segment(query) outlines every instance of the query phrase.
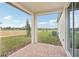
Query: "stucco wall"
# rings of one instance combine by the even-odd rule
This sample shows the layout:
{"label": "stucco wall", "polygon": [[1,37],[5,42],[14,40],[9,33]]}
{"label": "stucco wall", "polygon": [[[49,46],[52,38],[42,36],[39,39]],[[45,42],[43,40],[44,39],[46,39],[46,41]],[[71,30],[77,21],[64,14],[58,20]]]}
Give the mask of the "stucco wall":
{"label": "stucco wall", "polygon": [[59,21],[58,22],[58,30],[59,38],[62,43],[63,46],[65,46],[66,34],[66,28],[65,30],[66,26],[66,21],[65,23],[66,20],[65,15],[66,17],[65,13],[65,9],[64,9]]}
{"label": "stucco wall", "polygon": [[58,22],[58,32],[59,38],[67,54],[67,56],[71,56],[68,50],[68,40],[67,42],[68,38],[68,22],[67,11],[68,10],[64,9],[60,18]]}

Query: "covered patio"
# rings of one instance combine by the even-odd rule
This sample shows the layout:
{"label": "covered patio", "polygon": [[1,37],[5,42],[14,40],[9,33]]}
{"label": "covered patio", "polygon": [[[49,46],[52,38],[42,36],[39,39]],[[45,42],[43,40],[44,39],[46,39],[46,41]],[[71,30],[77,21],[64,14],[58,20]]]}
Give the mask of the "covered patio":
{"label": "covered patio", "polygon": [[[38,41],[38,39],[37,30],[38,32],[37,27],[37,16],[39,15],[43,15],[50,14],[54,12],[57,12],[62,13],[65,8],[68,7],[69,3],[67,2],[59,2],[61,3],[55,2],[9,2],[11,3],[7,3],[10,4],[12,6],[17,8],[26,13],[30,14],[32,16],[31,27],[32,31],[31,29],[31,34],[32,38],[31,39],[31,43],[37,43]],[[60,14],[59,17],[60,19]]]}
{"label": "covered patio", "polygon": [[53,12],[57,12],[62,13],[64,9],[68,6],[69,3],[65,2],[59,2],[61,3],[53,2],[33,2],[35,3],[29,2],[9,2],[11,3],[7,3],[21,10],[26,13],[30,14],[32,16],[31,27],[32,31],[31,29],[31,38],[32,36],[31,40],[31,44],[30,44],[19,50],[8,56],[11,57],[24,57],[29,56],[27,57],[33,56],[31,57],[35,56],[33,57],[37,56],[35,57],[39,56],[43,57],[46,56],[46,57],[50,56],[54,56],[55,58],[55,56],[66,57],[67,56],[63,47],[64,46],[58,46],[42,43],[38,43],[38,39],[37,30],[38,32],[37,27],[37,16],[39,15],[43,15],[48,14]]}
{"label": "covered patio", "polygon": [[67,57],[67,56],[62,46],[57,46],[43,43],[38,43],[34,44],[30,44],[19,50],[8,56],[11,57]]}

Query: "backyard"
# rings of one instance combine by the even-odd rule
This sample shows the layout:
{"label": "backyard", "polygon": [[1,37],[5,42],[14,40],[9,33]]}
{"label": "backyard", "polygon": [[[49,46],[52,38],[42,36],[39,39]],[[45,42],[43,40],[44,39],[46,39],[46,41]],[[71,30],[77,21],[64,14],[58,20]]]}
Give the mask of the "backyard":
{"label": "backyard", "polygon": [[[17,51],[19,49],[30,43],[31,43],[31,37],[28,37],[26,36],[26,31],[25,30],[4,30],[0,32],[2,33],[0,41],[1,40],[1,42],[2,43],[0,47],[0,53],[2,54],[0,56],[7,56],[15,51]],[[41,30],[41,31],[38,31],[38,41],[42,43],[53,44],[53,45],[61,45],[60,41],[59,41],[58,36],[55,34],[56,31],[55,30],[43,31]],[[54,34],[53,34],[54,33]],[[6,34],[6,35],[5,35]]]}
{"label": "backyard", "polygon": [[[75,42],[75,44],[74,47],[75,45],[78,50],[79,48],[79,31],[75,31],[75,37],[74,35],[75,39],[74,38]],[[71,49],[72,47],[72,32],[70,32],[69,38],[71,43],[70,44]]]}

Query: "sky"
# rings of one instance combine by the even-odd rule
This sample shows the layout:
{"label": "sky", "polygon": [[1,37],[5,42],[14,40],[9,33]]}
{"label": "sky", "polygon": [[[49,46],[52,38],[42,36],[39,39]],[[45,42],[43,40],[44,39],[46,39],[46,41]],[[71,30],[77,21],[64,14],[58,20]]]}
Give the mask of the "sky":
{"label": "sky", "polygon": [[13,7],[5,3],[1,3],[0,6],[0,22],[2,23],[1,26],[4,27],[10,27],[8,26],[13,27],[20,27],[25,26],[27,18],[29,20],[31,20],[31,16]]}
{"label": "sky", "polygon": [[38,21],[38,27],[41,28],[57,28],[57,19],[59,15],[59,13],[51,13],[51,14],[39,16],[37,17]]}
{"label": "sky", "polygon": [[[31,23],[32,18],[31,15],[25,13],[9,5],[5,3],[0,3],[0,23],[3,23],[1,24],[0,25],[0,26],[5,27],[21,27],[25,26],[26,22],[26,20],[29,20],[30,25]],[[51,14],[39,16],[37,16],[37,24],[38,26],[36,27],[41,28],[57,28],[57,19],[59,15],[59,13],[51,13]],[[76,27],[79,27],[78,22],[79,24],[79,20],[76,20]],[[77,16],[76,19],[79,19],[78,16],[79,18],[79,11],[76,12]],[[72,17],[71,16],[71,18],[72,18]]]}
{"label": "sky", "polygon": [[[74,19],[75,23],[74,21],[75,28],[79,28],[79,10],[75,10],[77,11],[74,11],[74,18],[75,20]],[[70,26],[72,29],[73,25],[72,26],[73,23],[72,18],[73,20],[73,14],[71,10],[70,15]]]}

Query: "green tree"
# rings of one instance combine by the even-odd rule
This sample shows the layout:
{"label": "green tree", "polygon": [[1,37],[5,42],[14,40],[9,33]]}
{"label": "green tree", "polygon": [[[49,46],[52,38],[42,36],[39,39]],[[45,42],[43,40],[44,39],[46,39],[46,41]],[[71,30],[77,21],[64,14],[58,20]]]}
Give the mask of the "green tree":
{"label": "green tree", "polygon": [[31,30],[30,25],[28,20],[26,20],[26,26],[25,27],[27,31],[27,37],[31,36]]}

